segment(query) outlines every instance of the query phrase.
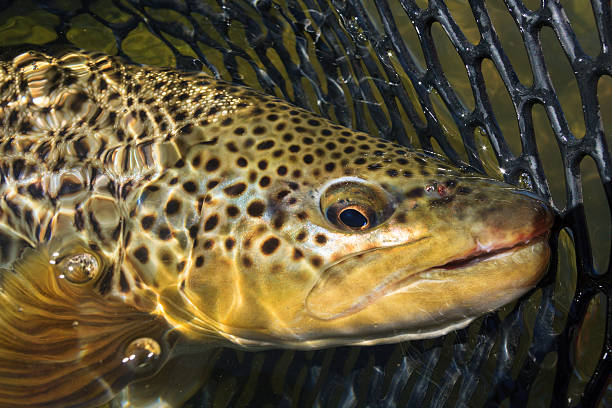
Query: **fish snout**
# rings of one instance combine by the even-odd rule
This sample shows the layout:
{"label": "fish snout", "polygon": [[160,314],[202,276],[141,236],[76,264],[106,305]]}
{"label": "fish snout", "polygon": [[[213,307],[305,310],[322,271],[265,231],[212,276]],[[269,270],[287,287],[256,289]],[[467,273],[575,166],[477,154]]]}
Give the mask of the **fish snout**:
{"label": "fish snout", "polygon": [[477,221],[473,223],[473,235],[477,237],[479,250],[487,252],[523,245],[547,234],[554,222],[554,214],[550,206],[532,193],[515,189],[507,189],[500,195],[498,191],[486,197],[474,206],[474,216]]}

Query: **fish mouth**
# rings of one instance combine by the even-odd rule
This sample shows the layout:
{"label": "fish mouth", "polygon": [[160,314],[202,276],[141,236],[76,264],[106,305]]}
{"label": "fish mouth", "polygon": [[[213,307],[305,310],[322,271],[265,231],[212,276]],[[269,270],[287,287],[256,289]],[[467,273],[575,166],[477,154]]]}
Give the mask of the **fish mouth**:
{"label": "fish mouth", "polygon": [[[427,315],[440,314],[440,321],[447,321],[450,315],[456,320],[465,320],[465,325],[478,315],[497,308],[521,295],[537,283],[546,269],[550,251],[548,244],[549,227],[534,229],[530,235],[521,237],[510,243],[506,241],[497,245],[476,245],[469,250],[438,262],[426,262],[430,255],[435,260],[437,243],[430,237],[411,243],[391,247],[381,248],[351,257],[328,267],[306,297],[306,310],[313,318],[330,321],[350,319],[379,306],[392,311],[386,316],[391,316],[399,309],[419,309]],[[382,317],[382,321],[395,331],[403,326],[392,318]],[[366,270],[375,270],[379,268],[392,272],[385,275],[374,273],[367,277]],[[422,294],[428,292],[431,297],[439,296],[439,302],[424,299]],[[374,311],[373,316],[385,315]],[[396,320],[403,321],[399,315]],[[343,294],[339,289],[344,286]],[[395,263],[396,269],[390,269]],[[377,326],[384,328],[385,324]]]}
{"label": "fish mouth", "polygon": [[530,246],[542,241],[548,241],[549,232],[547,231],[536,235],[525,241],[521,241],[513,245],[490,250],[477,250],[465,257],[455,259],[450,261],[445,264],[429,269],[442,269],[450,271],[458,269],[470,267],[480,262],[485,262],[491,258],[503,256],[519,248]]}

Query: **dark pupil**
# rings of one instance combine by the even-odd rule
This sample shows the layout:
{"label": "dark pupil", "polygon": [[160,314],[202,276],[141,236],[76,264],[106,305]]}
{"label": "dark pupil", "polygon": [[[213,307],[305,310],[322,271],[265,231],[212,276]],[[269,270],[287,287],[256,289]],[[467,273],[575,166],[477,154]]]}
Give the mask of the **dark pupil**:
{"label": "dark pupil", "polygon": [[368,220],[360,211],[353,209],[346,209],[340,213],[339,216],[340,221],[345,225],[349,227],[358,229],[363,227],[368,224]]}

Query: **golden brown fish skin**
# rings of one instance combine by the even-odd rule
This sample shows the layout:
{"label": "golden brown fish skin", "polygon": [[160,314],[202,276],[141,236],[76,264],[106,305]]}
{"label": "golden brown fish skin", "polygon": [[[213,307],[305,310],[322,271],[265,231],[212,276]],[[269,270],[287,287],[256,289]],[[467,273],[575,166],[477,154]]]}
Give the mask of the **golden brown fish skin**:
{"label": "golden brown fish skin", "polygon": [[[0,347],[0,367],[15,367],[0,373],[0,406],[89,406],[105,402],[132,380],[155,373],[171,355],[175,335],[201,345],[314,348],[345,344],[370,344],[439,335],[466,324],[474,318],[520,296],[535,285],[545,271],[549,254],[546,235],[553,221],[549,206],[509,185],[460,171],[442,161],[337,125],[283,101],[198,74],[129,65],[109,56],[74,52],[57,57],[28,52],[0,65],[0,260],[3,293],[0,297],[0,311],[24,304],[18,313],[0,313]],[[129,364],[121,350],[143,336],[161,345],[161,355],[147,371]],[[75,259],[96,259],[95,273],[71,276],[66,266]],[[28,378],[30,371],[45,374],[33,382],[13,380],[16,375]],[[351,222],[369,221],[362,230],[341,224]]]}

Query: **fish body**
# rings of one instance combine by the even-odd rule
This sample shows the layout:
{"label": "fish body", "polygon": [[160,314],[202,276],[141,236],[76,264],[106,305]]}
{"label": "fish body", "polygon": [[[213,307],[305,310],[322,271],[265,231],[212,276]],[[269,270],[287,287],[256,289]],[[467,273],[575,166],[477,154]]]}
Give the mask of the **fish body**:
{"label": "fish body", "polygon": [[[255,349],[274,347],[309,349],[348,344],[372,344],[438,336],[465,326],[475,318],[514,299],[533,288],[547,268],[549,253],[547,234],[553,218],[549,207],[531,194],[500,182],[462,171],[440,160],[332,123],[285,101],[199,74],[131,65],[105,55],[74,52],[58,56],[27,52],[0,64],[0,368],[0,406],[93,406],[109,401],[129,385],[151,383],[161,384],[181,369],[179,359],[221,346]],[[165,402],[176,404],[190,395],[169,392]]]}

